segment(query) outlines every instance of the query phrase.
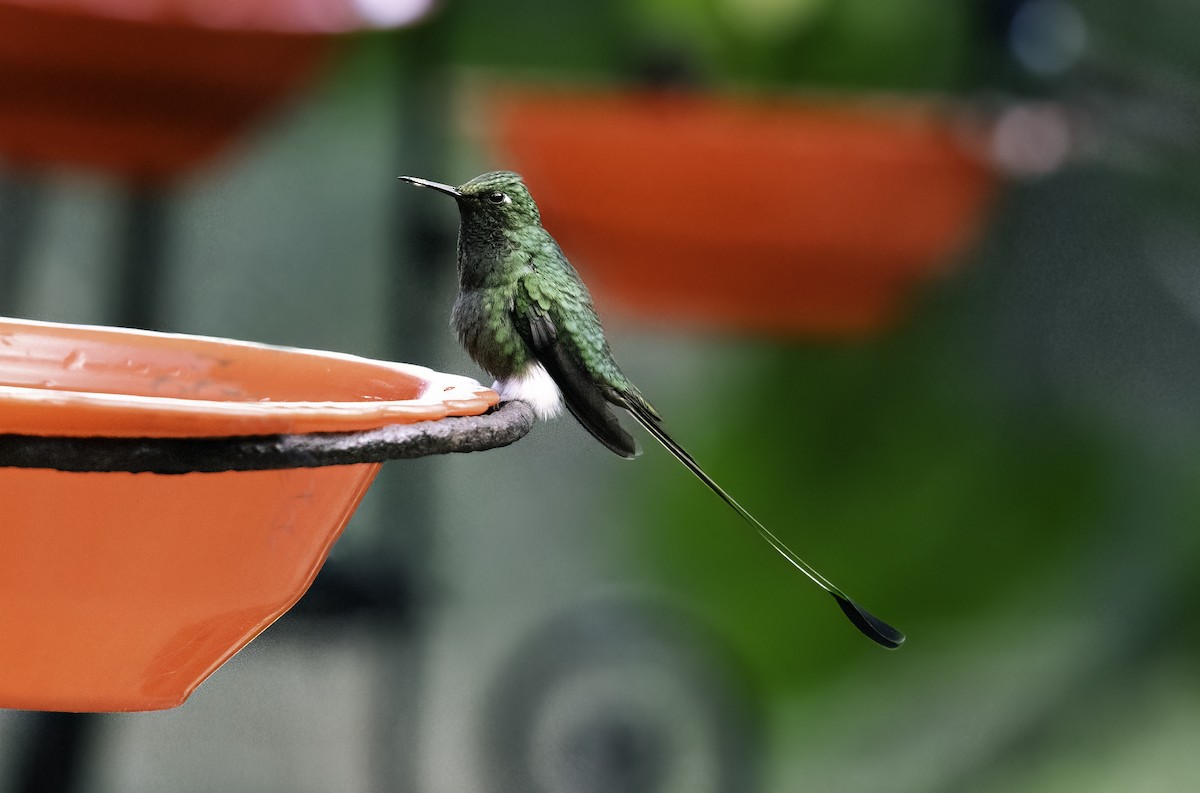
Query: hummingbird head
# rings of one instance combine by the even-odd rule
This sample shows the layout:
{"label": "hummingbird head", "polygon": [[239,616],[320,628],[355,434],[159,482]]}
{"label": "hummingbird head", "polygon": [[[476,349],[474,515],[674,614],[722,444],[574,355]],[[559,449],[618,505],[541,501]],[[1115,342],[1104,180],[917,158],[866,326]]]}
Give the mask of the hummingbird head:
{"label": "hummingbird head", "polygon": [[398,178],[413,184],[437,190],[453,197],[458,204],[464,225],[477,226],[501,230],[515,230],[532,225],[540,225],[540,213],[520,175],[514,172],[501,170],[482,174],[457,187],[408,176],[402,176]]}

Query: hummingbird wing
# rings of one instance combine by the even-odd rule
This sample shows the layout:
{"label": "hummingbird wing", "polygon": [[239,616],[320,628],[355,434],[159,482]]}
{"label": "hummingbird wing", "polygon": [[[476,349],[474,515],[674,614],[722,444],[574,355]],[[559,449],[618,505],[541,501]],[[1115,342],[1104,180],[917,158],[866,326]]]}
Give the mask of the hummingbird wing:
{"label": "hummingbird wing", "polygon": [[544,367],[561,392],[566,407],[581,425],[608,449],[625,458],[634,458],[640,454],[640,449],[631,435],[623,429],[610,407],[610,387],[598,382],[583,363],[580,355],[559,332],[558,326],[550,310],[532,297],[522,282],[518,288],[518,299],[514,300],[511,317],[515,327],[535,359]]}

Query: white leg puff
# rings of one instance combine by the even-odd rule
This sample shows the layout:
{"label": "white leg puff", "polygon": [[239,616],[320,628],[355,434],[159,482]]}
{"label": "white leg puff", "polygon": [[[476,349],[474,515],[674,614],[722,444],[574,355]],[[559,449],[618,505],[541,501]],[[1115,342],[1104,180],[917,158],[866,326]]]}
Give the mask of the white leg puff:
{"label": "white leg puff", "polygon": [[523,373],[495,382],[492,387],[500,396],[502,401],[522,401],[532,406],[538,417],[544,420],[555,417],[562,411],[563,405],[560,390],[541,364],[535,364],[529,366]]}

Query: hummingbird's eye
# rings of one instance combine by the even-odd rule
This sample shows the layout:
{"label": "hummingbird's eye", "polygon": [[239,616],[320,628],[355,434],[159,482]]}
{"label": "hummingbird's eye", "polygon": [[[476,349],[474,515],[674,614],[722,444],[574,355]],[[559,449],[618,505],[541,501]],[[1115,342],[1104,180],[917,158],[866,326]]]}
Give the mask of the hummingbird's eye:
{"label": "hummingbird's eye", "polygon": [[496,191],[488,195],[488,200],[494,204],[499,204],[510,203],[511,199],[503,192]]}

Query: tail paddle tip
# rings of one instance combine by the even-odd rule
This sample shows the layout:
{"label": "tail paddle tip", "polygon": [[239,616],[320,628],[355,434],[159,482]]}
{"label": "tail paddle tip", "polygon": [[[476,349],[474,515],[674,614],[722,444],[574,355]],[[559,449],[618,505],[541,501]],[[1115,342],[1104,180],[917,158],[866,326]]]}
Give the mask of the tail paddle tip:
{"label": "tail paddle tip", "polygon": [[866,636],[887,649],[897,649],[905,642],[906,638],[902,632],[875,616],[852,600],[835,595],[834,597],[842,611],[853,624]]}

